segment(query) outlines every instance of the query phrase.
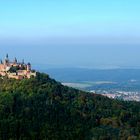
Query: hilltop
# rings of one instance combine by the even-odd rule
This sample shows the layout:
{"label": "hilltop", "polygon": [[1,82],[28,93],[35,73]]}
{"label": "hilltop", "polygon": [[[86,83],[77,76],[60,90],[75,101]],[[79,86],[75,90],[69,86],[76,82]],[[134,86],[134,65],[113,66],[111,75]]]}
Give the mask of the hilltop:
{"label": "hilltop", "polygon": [[109,99],[109,98],[98,95],[85,92],[64,86],[60,83],[49,77],[49,75],[41,73],[37,73],[36,76],[29,79],[18,80],[6,78],[0,79],[0,140],[22,140],[20,139],[29,140],[33,139],[40,140],[88,140],[92,139],[97,140],[135,140],[140,139],[140,103],[134,102],[127,102]]}

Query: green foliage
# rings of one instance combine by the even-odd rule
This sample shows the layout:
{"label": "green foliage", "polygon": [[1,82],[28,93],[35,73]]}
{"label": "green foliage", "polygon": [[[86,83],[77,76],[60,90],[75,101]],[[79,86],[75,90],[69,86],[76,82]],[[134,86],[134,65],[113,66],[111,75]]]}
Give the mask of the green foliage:
{"label": "green foliage", "polygon": [[12,66],[9,71],[9,72],[13,73],[17,72],[17,70],[21,69],[17,66]]}
{"label": "green foliage", "polygon": [[12,66],[9,71],[11,73],[15,73],[19,70],[26,70],[26,68],[23,64],[21,67],[17,66]]}
{"label": "green foliage", "polygon": [[52,79],[50,79],[48,75],[44,74],[37,73],[37,75],[35,78],[19,80],[9,79],[5,78],[0,80],[0,140],[132,140],[136,140],[140,139],[140,103],[134,102],[125,102],[116,100],[112,100],[102,96],[89,93],[70,88],[63,86],[59,83]]}

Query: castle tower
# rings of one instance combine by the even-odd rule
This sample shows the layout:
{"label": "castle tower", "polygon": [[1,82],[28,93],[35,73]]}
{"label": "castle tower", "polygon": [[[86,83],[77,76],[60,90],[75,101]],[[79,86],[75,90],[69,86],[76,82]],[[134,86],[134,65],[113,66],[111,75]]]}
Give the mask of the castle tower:
{"label": "castle tower", "polygon": [[8,59],[8,54],[6,54],[6,58],[8,61],[9,57]]}
{"label": "castle tower", "polygon": [[27,71],[30,71],[31,69],[31,64],[29,62],[27,65]]}
{"label": "castle tower", "polygon": [[3,61],[1,59],[1,64],[3,64]]}
{"label": "castle tower", "polygon": [[23,58],[22,63],[24,66],[24,60]]}
{"label": "castle tower", "polygon": [[5,60],[4,61],[4,65],[8,65],[9,63],[9,58],[7,53]]}
{"label": "castle tower", "polygon": [[17,58],[15,56],[14,63],[17,64]]}

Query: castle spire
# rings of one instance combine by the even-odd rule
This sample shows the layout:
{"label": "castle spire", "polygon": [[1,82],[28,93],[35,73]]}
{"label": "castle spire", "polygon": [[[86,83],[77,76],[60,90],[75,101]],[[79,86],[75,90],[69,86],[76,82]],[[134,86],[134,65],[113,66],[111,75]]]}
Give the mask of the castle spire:
{"label": "castle spire", "polygon": [[17,63],[17,58],[15,56],[14,63]]}
{"label": "castle spire", "polygon": [[6,57],[4,61],[4,65],[8,65],[9,63],[8,53],[7,55],[6,53]]}
{"label": "castle spire", "polygon": [[22,61],[22,64],[24,64],[24,58]]}
{"label": "castle spire", "polygon": [[9,56],[7,55],[9,54],[6,54],[6,58],[7,60]]}

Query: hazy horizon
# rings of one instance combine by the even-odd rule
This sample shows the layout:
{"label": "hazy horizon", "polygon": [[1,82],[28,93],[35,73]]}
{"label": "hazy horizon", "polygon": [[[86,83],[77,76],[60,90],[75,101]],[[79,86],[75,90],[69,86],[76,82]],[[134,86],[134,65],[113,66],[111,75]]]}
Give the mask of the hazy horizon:
{"label": "hazy horizon", "polygon": [[44,1],[46,0],[38,1],[34,0],[16,1],[18,0],[12,1],[9,0],[5,1],[0,1],[0,56],[1,60],[7,52],[11,58],[17,57],[21,60],[24,58],[26,62],[30,61],[35,67],[38,65],[54,67],[73,67],[96,68],[136,68],[140,68],[140,54],[139,56],[140,48],[140,20],[139,16],[140,12],[139,5],[140,5],[140,1],[136,0],[119,0],[115,1],[107,0],[94,0],[96,1],[88,0],[66,1],[62,0],[58,1],[54,0],[50,1]]}

